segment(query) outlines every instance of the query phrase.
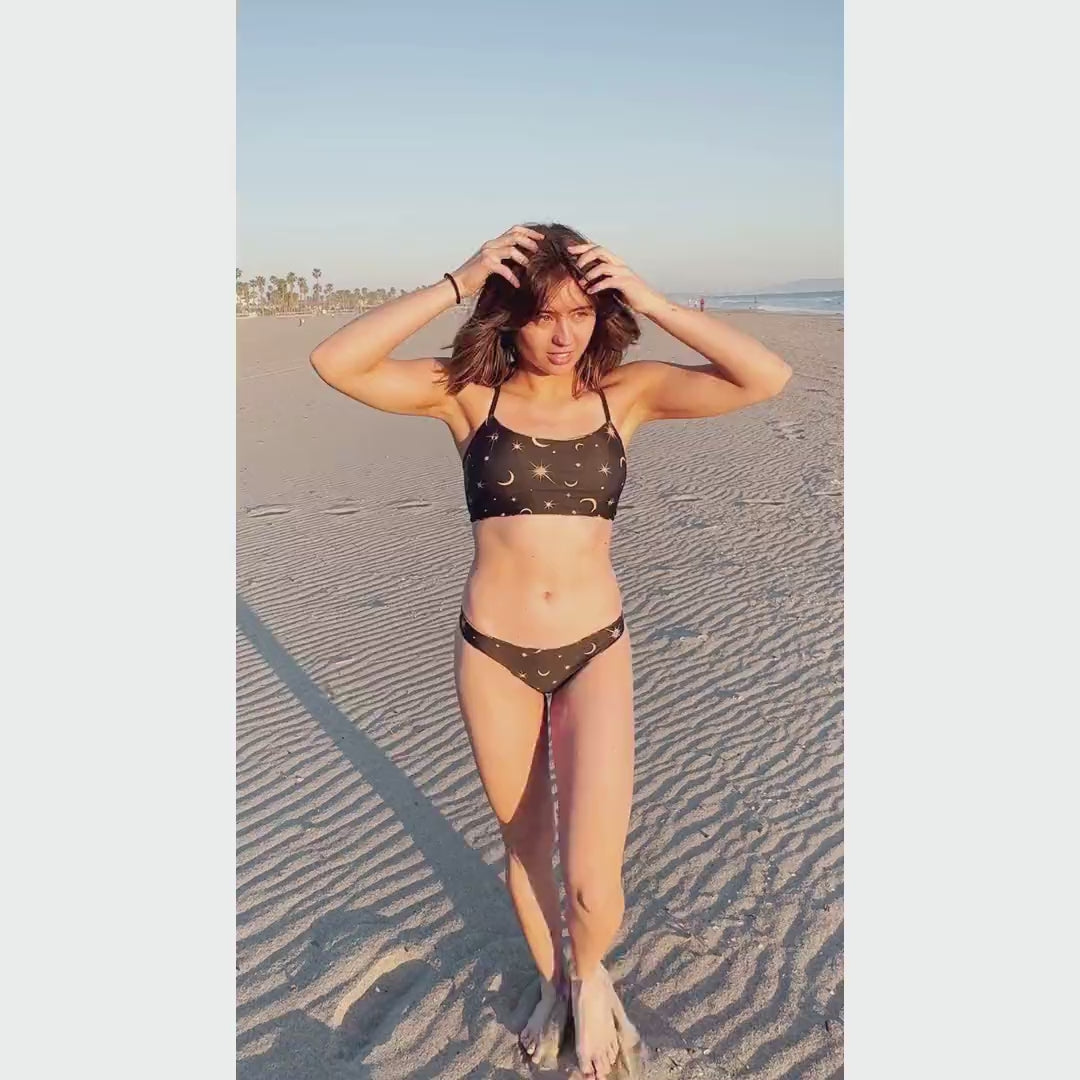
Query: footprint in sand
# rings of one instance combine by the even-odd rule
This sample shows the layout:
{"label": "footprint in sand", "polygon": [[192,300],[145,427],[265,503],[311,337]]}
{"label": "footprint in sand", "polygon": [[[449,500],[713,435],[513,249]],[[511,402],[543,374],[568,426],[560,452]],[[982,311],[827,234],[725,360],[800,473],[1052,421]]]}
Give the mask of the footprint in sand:
{"label": "footprint in sand", "polygon": [[337,516],[356,514],[362,510],[362,505],[352,502],[342,502],[323,509],[321,512],[325,514]]}
{"label": "footprint in sand", "polygon": [[414,500],[391,504],[391,508],[396,510],[419,509],[427,509],[431,504],[425,501]]}
{"label": "footprint in sand", "polygon": [[805,438],[805,432],[803,428],[793,422],[780,420],[770,420],[766,423],[778,436],[786,440],[801,440]]}
{"label": "footprint in sand", "polygon": [[428,962],[412,959],[403,950],[393,950],[366,970],[339,1003],[332,1020],[337,1033],[337,1056],[339,1060],[352,1060],[369,1047],[382,1041],[412,1005],[429,990],[436,975]]}
{"label": "footprint in sand", "polygon": [[660,641],[668,645],[685,640],[705,641],[708,635],[696,627],[683,624],[678,624],[670,626],[658,628],[650,634],[646,640],[647,642]]}
{"label": "footprint in sand", "polygon": [[261,517],[278,516],[288,514],[292,512],[292,507],[278,504],[269,504],[267,505],[255,506],[246,509],[247,516],[256,518]]}

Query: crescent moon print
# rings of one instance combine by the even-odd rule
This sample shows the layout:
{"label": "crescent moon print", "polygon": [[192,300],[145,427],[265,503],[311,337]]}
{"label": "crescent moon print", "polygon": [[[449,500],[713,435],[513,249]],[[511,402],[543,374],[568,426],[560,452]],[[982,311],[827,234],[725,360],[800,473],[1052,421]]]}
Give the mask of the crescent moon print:
{"label": "crescent moon print", "polygon": [[534,512],[529,508],[524,508],[518,513],[521,514],[531,514]]}
{"label": "crescent moon print", "polygon": [[577,443],[576,442],[574,447],[575,451],[579,450],[580,448],[581,447],[585,445],[582,441]]}
{"label": "crescent moon print", "polygon": [[575,487],[580,481],[568,482],[564,481],[564,485],[568,487]]}
{"label": "crescent moon print", "polygon": [[504,482],[497,482],[499,486],[508,486],[514,482],[514,475],[512,471],[510,471],[508,480]]}
{"label": "crescent moon print", "polygon": [[536,437],[532,437],[532,442],[538,447],[546,447],[550,444],[539,441]]}
{"label": "crescent moon print", "polygon": [[620,457],[620,464],[621,466],[625,466],[625,457]]}
{"label": "crescent moon print", "polygon": [[592,512],[595,512],[597,509],[597,503],[596,499],[590,497],[586,497],[579,500],[579,502],[586,503],[592,503]]}
{"label": "crescent moon print", "polygon": [[545,676],[550,675],[550,671],[541,671],[537,670],[537,675],[541,676]]}
{"label": "crescent moon print", "polygon": [[585,651],[585,655],[590,655],[597,650],[597,646],[595,643],[591,643]]}

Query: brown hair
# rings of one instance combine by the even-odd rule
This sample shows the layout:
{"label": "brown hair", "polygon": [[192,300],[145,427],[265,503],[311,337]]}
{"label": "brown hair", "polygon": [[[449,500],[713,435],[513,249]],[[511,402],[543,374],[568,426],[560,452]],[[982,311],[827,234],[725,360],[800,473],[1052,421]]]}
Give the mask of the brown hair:
{"label": "brown hair", "polygon": [[[442,373],[449,392],[455,394],[471,382],[490,387],[509,379],[517,359],[514,334],[544,308],[552,294],[570,278],[584,288],[592,282],[585,282],[581,271],[592,268],[590,263],[579,269],[566,246],[588,242],[584,236],[563,224],[530,224],[526,227],[545,233],[536,253],[530,253],[527,267],[511,259],[503,260],[522,284],[517,288],[499,274],[490,275],[479,293],[474,310],[453,338],[452,353]],[[641,332],[630,308],[613,296],[613,289],[587,295],[597,315],[596,326],[584,353],[575,366],[573,395],[579,396],[584,390],[597,390],[603,377],[620,363],[627,348],[638,340]]]}

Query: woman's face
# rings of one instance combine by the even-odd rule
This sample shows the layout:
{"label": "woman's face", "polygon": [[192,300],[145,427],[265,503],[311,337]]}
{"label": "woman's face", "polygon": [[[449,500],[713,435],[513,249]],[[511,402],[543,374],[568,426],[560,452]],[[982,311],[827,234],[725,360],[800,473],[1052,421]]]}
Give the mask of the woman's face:
{"label": "woman's face", "polygon": [[537,369],[548,374],[556,374],[571,371],[584,352],[589,343],[596,325],[596,314],[590,299],[573,280],[568,279],[550,297],[546,306],[527,324],[517,332],[517,347],[520,357]]}

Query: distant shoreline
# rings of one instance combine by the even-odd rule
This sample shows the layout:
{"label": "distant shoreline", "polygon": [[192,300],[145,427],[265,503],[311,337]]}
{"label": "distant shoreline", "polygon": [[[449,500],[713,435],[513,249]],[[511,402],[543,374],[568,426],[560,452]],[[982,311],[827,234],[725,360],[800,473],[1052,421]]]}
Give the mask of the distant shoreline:
{"label": "distant shoreline", "polygon": [[[705,307],[706,313],[717,315],[734,314],[746,314],[769,317],[773,316],[809,318],[818,318],[843,321],[845,313],[841,311],[828,312],[824,311],[794,310],[761,305],[741,307],[726,307],[721,309]],[[268,319],[287,320],[331,318],[354,318],[362,313],[355,311],[339,311],[319,313],[305,313],[301,316],[294,313],[288,315],[271,313],[236,313],[236,321],[246,321],[254,319]],[[463,308],[450,308],[450,312],[466,313]]]}

